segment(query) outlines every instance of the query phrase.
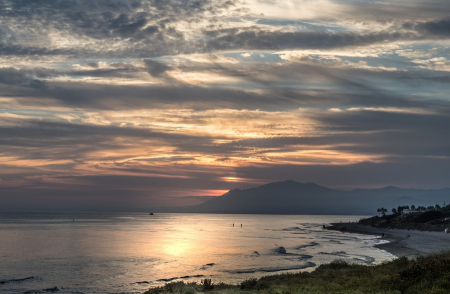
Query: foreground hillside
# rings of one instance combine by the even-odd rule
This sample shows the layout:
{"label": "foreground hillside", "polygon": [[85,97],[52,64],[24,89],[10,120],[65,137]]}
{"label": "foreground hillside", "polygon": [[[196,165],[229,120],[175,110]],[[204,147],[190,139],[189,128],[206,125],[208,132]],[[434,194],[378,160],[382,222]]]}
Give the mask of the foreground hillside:
{"label": "foreground hillside", "polygon": [[293,274],[285,274],[263,277],[257,280],[253,279],[244,281],[239,285],[214,284],[209,280],[203,280],[200,284],[194,283],[186,284],[182,282],[174,282],[161,287],[151,289],[143,294],[192,294],[202,292],[208,292],[212,294],[254,293],[271,294],[292,294],[296,293],[315,294],[336,294],[340,293],[345,294],[367,293],[380,294],[439,294],[450,293],[450,252],[442,252],[442,253],[430,255],[411,260],[404,257],[378,265],[372,266],[350,264],[341,260],[319,266],[316,270],[310,273],[304,272]]}

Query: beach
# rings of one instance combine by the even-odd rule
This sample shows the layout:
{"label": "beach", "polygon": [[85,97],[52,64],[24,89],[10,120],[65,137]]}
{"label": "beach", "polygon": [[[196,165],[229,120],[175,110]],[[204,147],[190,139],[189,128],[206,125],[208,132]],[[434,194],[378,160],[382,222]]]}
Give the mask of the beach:
{"label": "beach", "polygon": [[382,229],[366,225],[362,225],[355,223],[342,222],[344,223],[333,223],[325,229],[336,230],[340,230],[345,227],[343,234],[352,233],[377,236],[382,240],[388,241],[376,245],[377,248],[384,250],[398,257],[405,256],[409,258],[414,258],[423,255],[441,252],[441,251],[450,249],[450,234],[445,233],[444,231],[440,232],[410,230],[388,229]]}

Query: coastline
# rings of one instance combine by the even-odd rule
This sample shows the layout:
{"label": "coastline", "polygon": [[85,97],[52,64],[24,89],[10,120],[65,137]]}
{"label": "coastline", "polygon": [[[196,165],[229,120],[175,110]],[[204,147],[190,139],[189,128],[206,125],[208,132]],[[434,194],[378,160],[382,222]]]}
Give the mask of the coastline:
{"label": "coastline", "polygon": [[376,245],[374,246],[380,249],[384,250],[398,257],[404,256],[410,258],[415,258],[422,255],[437,253],[450,249],[450,235],[444,232],[408,230],[392,229],[384,229],[373,227],[369,225],[363,225],[356,223],[341,222],[343,223],[333,223],[325,229],[341,231],[342,227],[347,227],[343,233],[352,233],[377,236],[381,240],[385,240],[389,242]]}

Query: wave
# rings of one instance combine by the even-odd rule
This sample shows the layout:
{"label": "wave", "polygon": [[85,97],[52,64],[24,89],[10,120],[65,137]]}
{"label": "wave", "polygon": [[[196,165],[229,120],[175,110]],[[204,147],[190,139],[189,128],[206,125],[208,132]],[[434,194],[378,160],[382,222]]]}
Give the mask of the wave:
{"label": "wave", "polygon": [[328,253],[324,252],[319,252],[319,254],[326,255],[330,255],[337,256],[343,258],[349,259],[354,262],[358,263],[371,264],[375,262],[375,258],[369,256],[363,255],[347,254],[347,252],[343,251],[336,251]]}
{"label": "wave", "polygon": [[334,251],[332,252],[319,252],[319,254],[326,255],[344,256],[347,254],[345,251]]}
{"label": "wave", "polygon": [[310,259],[314,257],[312,255],[302,254],[298,254],[300,255],[296,255],[302,260]]}
{"label": "wave", "polygon": [[298,270],[316,266],[316,264],[312,262],[307,262],[303,264],[290,267],[272,267],[254,268],[246,269],[228,270],[224,272],[226,272],[234,274],[244,274],[262,272],[275,272],[293,270]]}
{"label": "wave", "polygon": [[285,228],[280,231],[284,231],[291,232],[293,234],[308,234],[309,232],[310,231],[306,231],[306,230],[299,227],[287,227],[289,228]]}
{"label": "wave", "polygon": [[360,263],[371,264],[375,262],[375,258],[367,256],[362,255],[358,255],[360,256],[353,257],[352,260],[358,263]]}
{"label": "wave", "polygon": [[345,244],[343,242],[336,240],[328,240],[329,243],[338,244]]}
{"label": "wave", "polygon": [[275,248],[274,251],[274,252],[282,254],[286,254],[286,250],[285,247],[281,246],[279,246]]}
{"label": "wave", "polygon": [[195,278],[206,277],[203,275],[190,275],[192,276],[187,275],[187,276],[176,277],[168,278],[164,278],[156,280],[156,282],[169,282],[179,279],[184,279]]}
{"label": "wave", "polygon": [[170,278],[164,278],[156,280],[158,282],[170,282],[174,280],[181,278],[179,277],[174,277]]}
{"label": "wave", "polygon": [[214,266],[216,264],[214,263],[209,263],[204,265],[199,269],[201,270],[205,270],[210,268]]}
{"label": "wave", "polygon": [[60,291],[60,289],[59,288],[55,286],[55,287],[39,290],[32,290],[26,291],[22,294],[30,294],[47,293],[54,293]]}
{"label": "wave", "polygon": [[187,275],[189,276],[184,276],[180,277],[180,279],[184,279],[195,278],[205,277],[205,275],[193,275],[191,276]]}
{"label": "wave", "polygon": [[19,283],[30,280],[35,279],[37,278],[33,276],[29,277],[16,279],[2,280],[0,280],[0,284],[15,283]]}
{"label": "wave", "polygon": [[303,244],[296,247],[294,248],[297,249],[303,249],[309,247],[311,247],[320,245],[319,243],[315,242],[308,242],[310,243]]}
{"label": "wave", "polygon": [[290,227],[282,229],[282,231],[303,231],[305,230],[299,227]]}

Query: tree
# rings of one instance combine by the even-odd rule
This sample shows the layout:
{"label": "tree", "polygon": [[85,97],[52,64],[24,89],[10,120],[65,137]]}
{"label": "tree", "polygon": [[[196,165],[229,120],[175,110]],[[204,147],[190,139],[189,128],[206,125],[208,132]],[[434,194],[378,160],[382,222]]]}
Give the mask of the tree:
{"label": "tree", "polygon": [[393,214],[397,214],[397,212],[396,208],[392,208],[392,212]]}
{"label": "tree", "polygon": [[412,211],[416,210],[416,209],[415,205],[411,205],[411,210],[414,210]]}
{"label": "tree", "polygon": [[380,215],[385,216],[385,215],[388,210],[386,208],[382,207],[380,208],[378,208],[377,211],[379,214]]}
{"label": "tree", "polygon": [[438,204],[436,204],[435,207],[437,210],[441,209],[441,206]]}

